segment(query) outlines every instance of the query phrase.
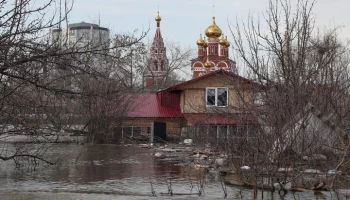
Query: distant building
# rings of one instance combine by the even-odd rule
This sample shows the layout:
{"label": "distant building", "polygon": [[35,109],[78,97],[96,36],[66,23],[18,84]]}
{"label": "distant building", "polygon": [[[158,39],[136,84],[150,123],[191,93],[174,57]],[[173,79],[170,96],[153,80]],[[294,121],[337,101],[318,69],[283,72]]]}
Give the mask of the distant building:
{"label": "distant building", "polygon": [[150,49],[150,54],[148,60],[148,64],[145,75],[145,84],[146,88],[153,88],[151,87],[160,88],[158,87],[165,83],[168,70],[168,60],[166,54],[166,50],[160,30],[160,24],[161,18],[159,15],[159,11],[158,14],[155,19],[156,23],[157,26],[155,35],[153,41],[152,46]]}
{"label": "distant building", "polygon": [[[109,32],[109,28],[100,27],[99,25],[85,22],[69,24],[67,28],[57,28],[52,31],[52,45],[56,45],[59,49],[74,49],[74,55],[81,56],[82,61],[90,62],[89,65],[96,70],[100,68],[105,65],[104,58],[101,58],[103,54],[98,53],[98,51],[107,49],[110,43]],[[71,62],[77,61],[73,59],[64,59],[56,64],[56,70],[51,69],[48,73],[54,77],[60,77],[61,82],[57,83],[60,87],[72,90],[78,90],[77,86],[75,86],[73,80],[72,76],[75,72],[69,66]],[[89,56],[92,54],[86,54],[84,53],[80,54],[77,52],[96,52],[92,58],[93,59],[83,59],[85,56]]]}
{"label": "distant building", "polygon": [[236,63],[229,58],[229,49],[230,43],[227,39],[227,35],[225,38],[221,30],[216,24],[214,15],[213,17],[211,25],[206,29],[205,33],[208,38],[208,42],[204,36],[204,40],[201,33],[197,41],[198,49],[198,57],[191,60],[191,66],[192,74],[193,78],[203,75],[209,72],[218,70],[219,69],[225,70],[225,71],[237,73]]}
{"label": "distant building", "polygon": [[67,29],[61,29],[57,28],[52,31],[52,43],[56,43],[60,46],[63,46],[81,48],[85,47],[92,48],[96,48],[103,47],[103,45],[108,45],[109,39],[110,39],[109,34],[109,28],[100,27],[100,25],[83,22],[77,23],[69,24]]}

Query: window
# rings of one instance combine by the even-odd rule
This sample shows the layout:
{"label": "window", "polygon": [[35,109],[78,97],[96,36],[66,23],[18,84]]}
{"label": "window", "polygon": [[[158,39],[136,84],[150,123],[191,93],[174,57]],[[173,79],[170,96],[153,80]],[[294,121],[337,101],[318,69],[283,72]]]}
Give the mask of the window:
{"label": "window", "polygon": [[135,137],[140,136],[141,132],[141,127],[135,126],[130,126],[128,127],[122,127],[123,135],[123,137]]}
{"label": "window", "polygon": [[220,87],[216,88],[212,87],[208,87],[207,89],[206,87],[206,105],[209,106],[228,106],[228,89],[226,88],[222,88]]}
{"label": "window", "polygon": [[226,125],[218,125],[217,128],[217,137],[220,138],[226,138],[227,136],[228,129]]}
{"label": "window", "polygon": [[215,145],[222,144],[227,141],[227,136],[228,126],[226,125],[209,125],[208,128],[207,137],[208,135],[207,141],[210,143]]}
{"label": "window", "polygon": [[74,35],[75,33],[75,31],[73,30],[69,30],[69,35]]}

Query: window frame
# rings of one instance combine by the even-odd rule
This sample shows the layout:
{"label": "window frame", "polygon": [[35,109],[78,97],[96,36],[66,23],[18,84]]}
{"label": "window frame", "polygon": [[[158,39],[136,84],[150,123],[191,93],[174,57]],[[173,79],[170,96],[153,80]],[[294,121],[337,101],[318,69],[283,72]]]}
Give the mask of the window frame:
{"label": "window frame", "polygon": [[[206,107],[228,107],[229,105],[229,94],[228,87],[206,87],[205,92],[205,101]],[[225,89],[227,93],[226,96],[226,105],[219,106],[218,103],[218,89]],[[214,93],[215,99],[215,104],[213,105],[209,105],[208,102],[208,90],[211,90],[209,89],[214,89],[215,91],[215,95]]]}
{"label": "window frame", "polygon": [[73,30],[69,29],[69,35],[73,36],[74,34],[75,36],[75,30]]}

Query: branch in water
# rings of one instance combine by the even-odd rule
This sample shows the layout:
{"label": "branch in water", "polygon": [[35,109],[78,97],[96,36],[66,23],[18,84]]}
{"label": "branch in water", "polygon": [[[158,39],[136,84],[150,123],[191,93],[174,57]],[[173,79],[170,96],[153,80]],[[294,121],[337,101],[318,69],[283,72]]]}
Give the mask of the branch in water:
{"label": "branch in water", "polygon": [[13,159],[19,157],[27,157],[37,159],[42,161],[46,163],[51,165],[55,165],[56,163],[51,162],[47,160],[37,156],[29,154],[15,154],[13,155],[8,157],[0,156],[0,159],[5,161]]}

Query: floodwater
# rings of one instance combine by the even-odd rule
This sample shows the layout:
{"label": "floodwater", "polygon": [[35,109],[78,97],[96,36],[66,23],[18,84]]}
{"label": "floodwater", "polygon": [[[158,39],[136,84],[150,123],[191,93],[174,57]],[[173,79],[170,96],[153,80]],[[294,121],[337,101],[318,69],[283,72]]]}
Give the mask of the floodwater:
{"label": "floodwater", "polygon": [[[0,200],[43,200],[47,199],[54,200],[111,200],[116,199],[121,200],[172,199],[183,200],[187,199],[194,200],[225,199],[223,187],[226,187],[227,199],[253,199],[252,190],[236,187],[222,185],[219,176],[214,173],[205,173],[200,170],[187,167],[176,166],[172,163],[162,161],[154,157],[154,149],[144,149],[130,146],[112,145],[97,145],[55,144],[46,152],[45,157],[51,160],[60,160],[59,165],[49,166],[41,163],[35,168],[27,161],[22,161],[23,166],[16,168],[13,161],[0,162]],[[312,192],[294,193],[288,193],[284,198],[280,198],[277,193],[265,193],[263,199],[331,199],[336,199],[335,195],[328,192],[321,192],[316,194]],[[172,191],[173,196],[167,195],[169,187]],[[202,185],[202,195],[197,195]],[[347,199],[342,195],[339,199]],[[258,199],[262,199],[261,192]]]}

